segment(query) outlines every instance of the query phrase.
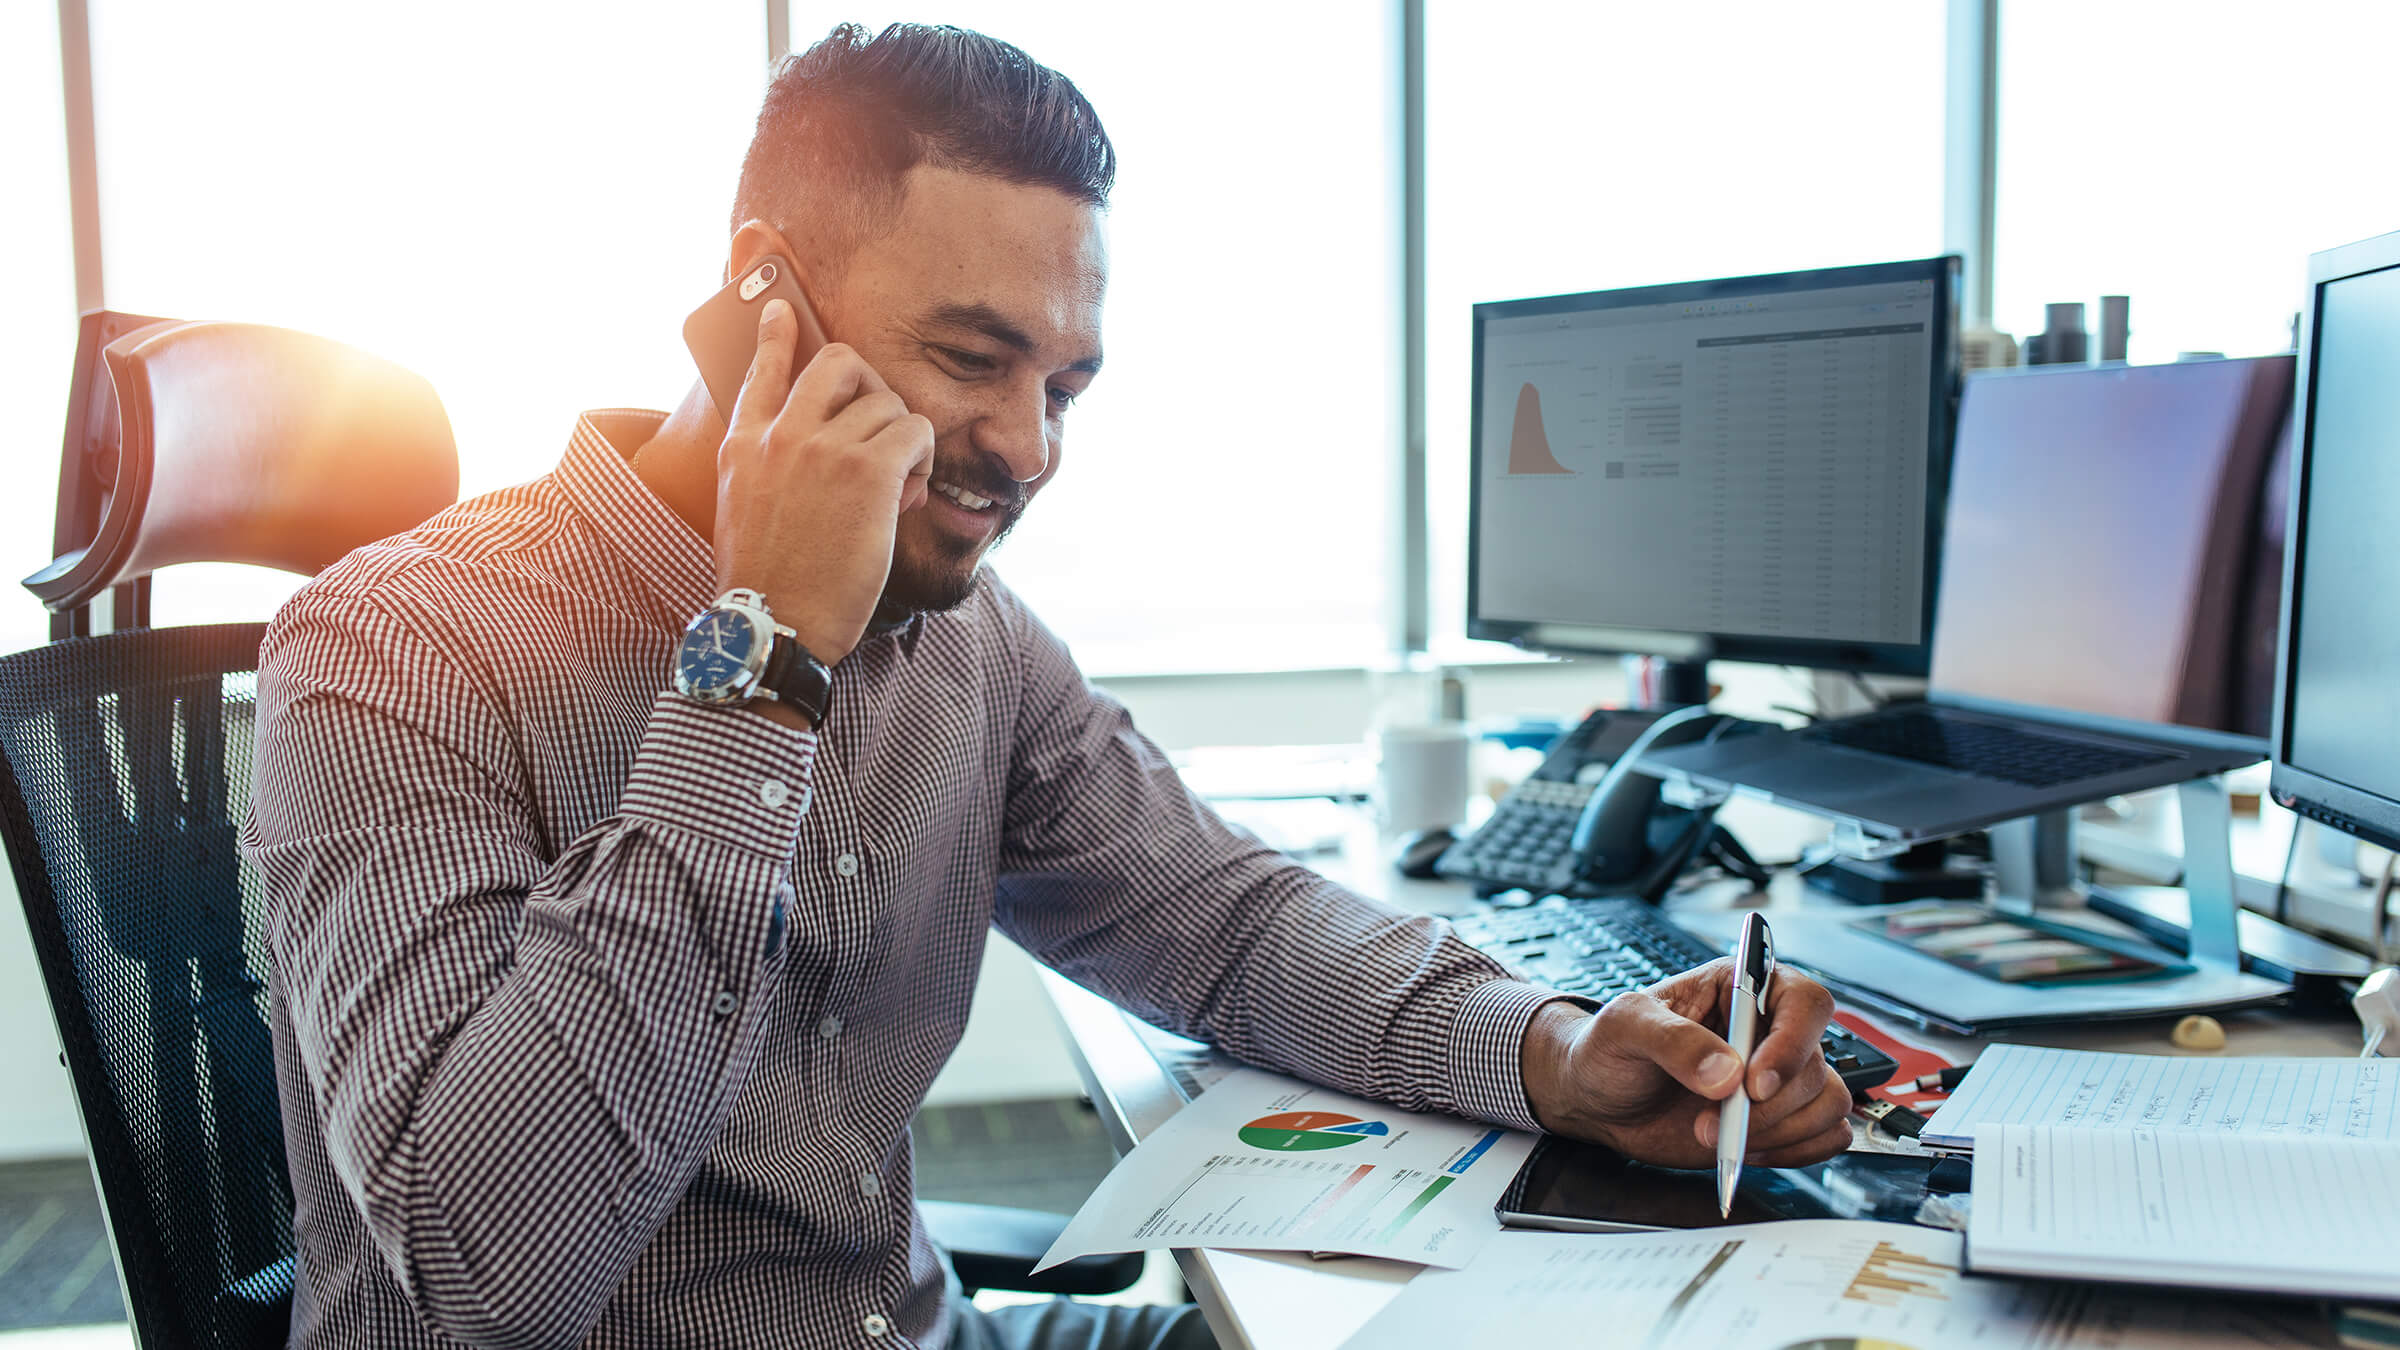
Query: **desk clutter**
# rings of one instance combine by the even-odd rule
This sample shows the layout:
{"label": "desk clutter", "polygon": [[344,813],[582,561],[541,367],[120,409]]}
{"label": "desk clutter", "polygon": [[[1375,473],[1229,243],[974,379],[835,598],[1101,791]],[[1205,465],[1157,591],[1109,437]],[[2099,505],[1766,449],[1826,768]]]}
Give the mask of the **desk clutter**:
{"label": "desk clutter", "polygon": [[[1906,1101],[1931,1119],[1916,1142],[1862,1145],[1812,1169],[1754,1169],[1729,1223],[1717,1221],[1711,1175],[1632,1164],[1598,1147],[1402,1113],[1238,1065],[1199,1045],[1132,1023],[1191,1103],[1124,1160],[1052,1255],[1193,1245],[1409,1260],[1426,1268],[1344,1344],[1351,1350],[1556,1344],[1744,1350],[1941,1350],[2009,1345],[2071,1350],[2395,1345],[2400,1286],[2400,1073],[2382,1059],[2176,1057],[1992,1045],[1971,1065],[1952,1067],[1848,1014],[1849,1030],[1887,1045],[1892,1081],[1861,1096],[1862,1112]],[[2363,1301],[2330,1310],[2316,1299]]]}

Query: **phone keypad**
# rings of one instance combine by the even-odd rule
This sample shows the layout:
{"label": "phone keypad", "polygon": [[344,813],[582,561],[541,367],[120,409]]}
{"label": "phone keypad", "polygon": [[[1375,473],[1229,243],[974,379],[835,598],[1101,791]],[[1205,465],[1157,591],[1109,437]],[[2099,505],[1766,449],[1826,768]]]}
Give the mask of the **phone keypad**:
{"label": "phone keypad", "polygon": [[1536,779],[1521,784],[1502,801],[1481,828],[1448,851],[1438,863],[1438,872],[1448,876],[1512,885],[1539,886],[1553,879],[1559,861],[1569,852],[1572,831],[1594,789],[1587,784]]}

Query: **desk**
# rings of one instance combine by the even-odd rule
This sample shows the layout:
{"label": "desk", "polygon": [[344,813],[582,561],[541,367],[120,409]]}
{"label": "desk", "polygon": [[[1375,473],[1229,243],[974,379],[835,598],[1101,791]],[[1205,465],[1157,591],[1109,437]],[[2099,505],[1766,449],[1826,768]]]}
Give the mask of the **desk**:
{"label": "desk", "polygon": [[[1361,1257],[1319,1261],[1295,1254],[1258,1254],[1192,1249],[1174,1253],[1185,1280],[1226,1350],[1321,1350],[1341,1343],[1393,1298],[1419,1267]],[[1182,1098],[1117,1008],[1051,972],[1042,976],[1080,1074],[1120,1155],[1175,1113]],[[1401,879],[1390,869],[1371,827],[1363,818],[1340,855],[1306,860],[1336,881],[1411,911],[1439,914],[1467,913],[1475,904],[1467,888],[1452,883]],[[2223,1018],[2234,1050],[2251,1055],[2353,1055],[2359,1046],[2355,1022],[2307,1020],[2272,1012],[2249,1012]],[[1725,808],[1725,821],[1765,858],[1790,857],[1822,832],[1821,823],[1793,811],[1737,799]],[[2162,1020],[2021,1030],[2007,1039],[2081,1049],[2173,1054]],[[1769,914],[1811,906],[1840,906],[1787,872],[1779,874],[1764,907]],[[1758,903],[1739,883],[1709,885],[1676,898],[1670,909],[1722,907]],[[1911,1031],[1910,1037],[1959,1061],[1973,1057],[1981,1042]]]}

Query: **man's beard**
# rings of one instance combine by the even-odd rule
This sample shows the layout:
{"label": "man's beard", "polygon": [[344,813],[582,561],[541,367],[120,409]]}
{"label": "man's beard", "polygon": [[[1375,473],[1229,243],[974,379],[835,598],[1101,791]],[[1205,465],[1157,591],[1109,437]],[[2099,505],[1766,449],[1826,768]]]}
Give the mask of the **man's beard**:
{"label": "man's beard", "polygon": [[956,609],[975,593],[983,557],[999,546],[1022,517],[1030,498],[1026,488],[1001,474],[977,472],[937,465],[934,476],[994,501],[1000,522],[987,542],[964,554],[938,550],[939,556],[930,559],[918,558],[896,547],[891,570],[871,624],[877,628],[896,626],[918,614],[947,612]]}

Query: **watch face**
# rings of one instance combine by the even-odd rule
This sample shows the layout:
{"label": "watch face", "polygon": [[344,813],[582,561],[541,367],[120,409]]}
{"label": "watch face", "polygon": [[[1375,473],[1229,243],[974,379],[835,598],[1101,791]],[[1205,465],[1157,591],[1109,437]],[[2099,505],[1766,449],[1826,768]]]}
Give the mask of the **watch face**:
{"label": "watch face", "polygon": [[688,626],[677,653],[676,674],[684,693],[699,697],[726,697],[741,690],[749,673],[758,633],[746,615],[722,608],[702,613]]}

